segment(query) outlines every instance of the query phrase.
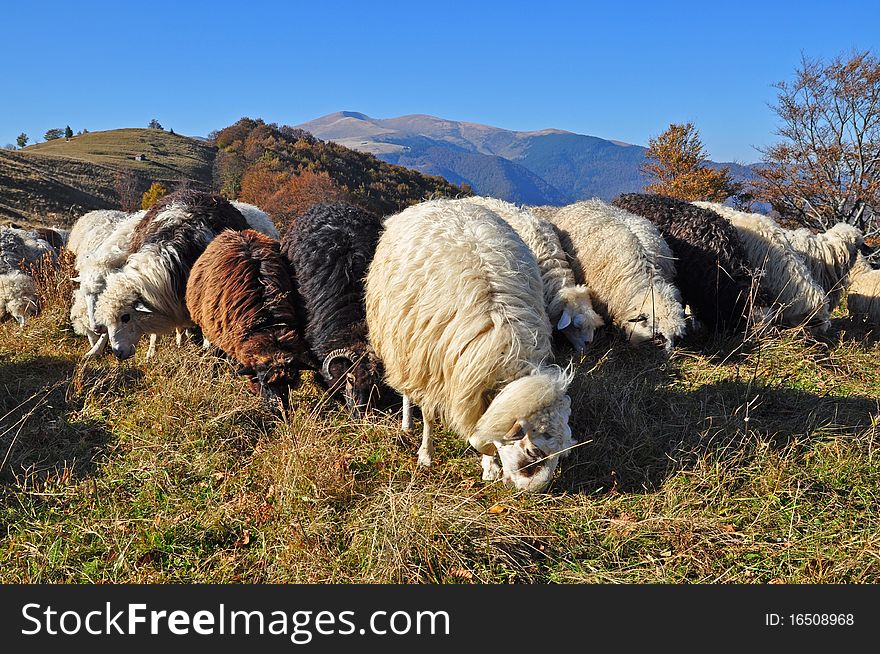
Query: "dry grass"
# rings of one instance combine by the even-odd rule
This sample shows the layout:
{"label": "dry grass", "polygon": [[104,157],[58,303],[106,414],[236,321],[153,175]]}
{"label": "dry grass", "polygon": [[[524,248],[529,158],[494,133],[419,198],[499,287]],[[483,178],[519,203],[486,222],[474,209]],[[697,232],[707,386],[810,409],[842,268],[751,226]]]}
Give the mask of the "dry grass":
{"label": "dry grass", "polygon": [[395,414],[354,423],[306,377],[287,424],[262,406],[228,364],[189,346],[177,350],[167,338],[154,362],[118,363],[109,358],[83,366],[78,358],[88,347],[68,331],[63,305],[45,312],[23,331],[8,322],[0,330],[0,582],[275,582],[564,583],[873,582],[880,580],[880,464],[875,453],[880,379],[874,335],[844,317],[835,318],[835,332],[827,341],[812,341],[796,329],[748,339],[684,343],[668,361],[652,349],[633,351],[605,335],[580,362],[572,391],[574,432],[581,442],[546,495],[532,495],[481,481],[478,457],[454,434],[439,434],[435,469],[424,471],[415,464],[416,442],[401,436]]}

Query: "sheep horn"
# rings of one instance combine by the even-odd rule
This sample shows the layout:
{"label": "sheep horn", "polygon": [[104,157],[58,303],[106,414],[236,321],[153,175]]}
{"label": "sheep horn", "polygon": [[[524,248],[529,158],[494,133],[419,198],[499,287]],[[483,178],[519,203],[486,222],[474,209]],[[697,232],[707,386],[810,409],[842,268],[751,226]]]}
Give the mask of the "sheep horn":
{"label": "sheep horn", "polygon": [[357,357],[353,350],[349,348],[340,348],[330,352],[324,359],[321,372],[326,381],[331,377],[329,367],[333,361],[338,358],[345,358],[354,363]]}
{"label": "sheep horn", "polygon": [[519,418],[514,423],[510,430],[505,435],[502,440],[505,442],[520,440],[526,436],[531,427],[527,419],[525,418]]}

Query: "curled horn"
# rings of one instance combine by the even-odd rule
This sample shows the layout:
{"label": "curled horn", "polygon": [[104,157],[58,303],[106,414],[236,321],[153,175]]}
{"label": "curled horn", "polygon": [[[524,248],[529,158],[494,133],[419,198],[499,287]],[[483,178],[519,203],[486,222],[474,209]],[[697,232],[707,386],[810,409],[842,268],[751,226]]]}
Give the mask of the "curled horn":
{"label": "curled horn", "polygon": [[349,348],[340,348],[330,352],[324,359],[322,366],[321,372],[326,381],[330,379],[330,364],[337,358],[344,358],[354,362],[358,356]]}
{"label": "curled horn", "polygon": [[505,435],[502,440],[505,442],[509,442],[519,440],[525,437],[531,428],[530,424],[526,418],[519,418],[514,423],[510,430]]}

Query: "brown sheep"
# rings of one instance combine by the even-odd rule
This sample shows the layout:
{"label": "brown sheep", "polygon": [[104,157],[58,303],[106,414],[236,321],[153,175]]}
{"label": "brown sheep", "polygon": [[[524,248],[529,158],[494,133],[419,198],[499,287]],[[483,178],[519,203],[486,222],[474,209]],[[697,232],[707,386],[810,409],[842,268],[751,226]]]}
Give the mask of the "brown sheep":
{"label": "brown sheep", "polygon": [[287,264],[281,256],[279,242],[252,230],[223,232],[208,245],[193,267],[186,287],[186,304],[193,321],[201,328],[205,338],[241,364],[237,373],[248,377],[253,391],[267,400],[279,400],[286,410],[288,404],[288,390],[298,387],[300,369],[316,370],[319,363],[309,350],[301,335],[302,323],[294,306],[295,284]]}

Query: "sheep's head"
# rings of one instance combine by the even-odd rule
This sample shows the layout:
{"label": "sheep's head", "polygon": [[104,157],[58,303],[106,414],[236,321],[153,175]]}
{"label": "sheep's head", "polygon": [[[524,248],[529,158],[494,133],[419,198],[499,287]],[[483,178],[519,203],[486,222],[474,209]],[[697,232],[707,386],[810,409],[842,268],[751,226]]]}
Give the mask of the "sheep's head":
{"label": "sheep's head", "polygon": [[107,277],[107,287],[97,300],[94,313],[94,332],[107,335],[114,355],[121,360],[129,359],[135,354],[136,344],[143,335],[154,330],[148,329],[145,323],[154,312],[140,296],[136,290],[121,273],[113,273]]}
{"label": "sheep's head", "polygon": [[35,294],[33,297],[29,296],[21,296],[9,301],[6,306],[7,310],[13,318],[17,320],[20,325],[24,326],[29,318],[37,315],[38,311],[38,306]]}
{"label": "sheep's head", "polygon": [[249,362],[241,365],[236,373],[247,377],[252,391],[269,403],[280,404],[285,411],[289,408],[289,392],[296,389],[300,383],[300,371],[304,368],[314,367],[310,352],[306,352],[301,355],[282,351],[276,351],[271,354],[259,353]]}
{"label": "sheep's head", "polygon": [[562,333],[569,341],[577,352],[581,352],[593,339],[596,330],[604,325],[604,321],[593,309],[589,290],[585,285],[563,288],[558,295],[562,308],[562,312],[556,325],[556,329]]}
{"label": "sheep's head", "polygon": [[474,433],[469,439],[470,444],[483,454],[498,454],[502,462],[503,480],[525,490],[542,491],[549,485],[561,455],[565,456],[576,443],[568,423],[571,411],[571,400],[565,393],[571,378],[570,374],[559,369],[542,368],[505,386],[493,400],[479,421]]}
{"label": "sheep's head", "polygon": [[642,303],[631,311],[632,316],[622,321],[621,325],[629,342],[633,345],[652,342],[662,346],[670,352],[676,341],[684,336],[687,330],[687,320],[679,292],[673,286],[663,283],[658,283]]}
{"label": "sheep's head", "polygon": [[346,406],[353,416],[360,417],[373,405],[380,388],[382,374],[380,361],[372,348],[360,346],[337,349],[328,354],[322,363],[321,372],[323,380],[332,391],[342,391]]}

